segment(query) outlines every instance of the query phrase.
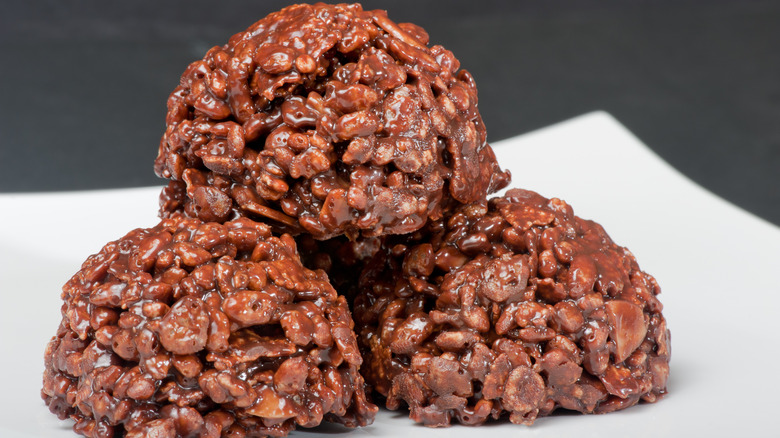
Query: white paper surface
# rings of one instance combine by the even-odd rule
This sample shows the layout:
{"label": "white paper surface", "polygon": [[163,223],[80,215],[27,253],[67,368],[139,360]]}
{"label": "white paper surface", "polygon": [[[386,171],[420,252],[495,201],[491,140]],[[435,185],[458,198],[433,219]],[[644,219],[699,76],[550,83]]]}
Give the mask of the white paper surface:
{"label": "white paper surface", "polygon": [[[478,434],[538,437],[577,436],[581,437],[740,436],[779,436],[776,418],[780,405],[778,320],[780,315],[780,229],[726,202],[695,185],[661,160],[609,115],[598,111],[522,136],[493,144],[500,163],[514,174],[512,186],[534,190],[546,196],[563,198],[574,207],[575,214],[601,223],[616,243],[632,249],[642,269],[655,276],[663,289],[661,299],[672,336],[672,357],[668,396],[655,404],[644,404],[606,415],[557,415],[540,419],[530,427],[495,422],[479,429],[457,425],[446,429],[430,429],[412,424],[404,412],[381,411],[373,426],[353,431],[330,425],[294,432],[292,436],[320,437],[342,432],[351,437],[386,436],[466,438]],[[156,225],[158,187],[141,189],[23,195],[0,195],[0,352],[0,437],[75,437],[68,422],[61,422],[48,412],[39,395],[45,345],[60,321],[60,288],[88,256],[134,228]]]}

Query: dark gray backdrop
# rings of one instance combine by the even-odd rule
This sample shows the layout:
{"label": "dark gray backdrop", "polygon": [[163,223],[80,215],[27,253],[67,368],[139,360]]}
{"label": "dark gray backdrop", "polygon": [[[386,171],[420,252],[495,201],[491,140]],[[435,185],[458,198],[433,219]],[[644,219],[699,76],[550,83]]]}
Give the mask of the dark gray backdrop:
{"label": "dark gray backdrop", "polygon": [[[480,107],[492,142],[600,108],[611,113],[667,161],[704,187],[780,225],[780,1],[721,0],[589,1],[363,1],[365,8],[388,8],[391,19],[418,23],[429,31],[432,41],[447,46],[474,75],[479,86]],[[0,21],[0,163],[0,192],[126,187],[162,184],[151,169],[164,124],[165,101],[186,65],[264,15],[292,2],[264,1],[107,2],[97,1],[5,2]]]}

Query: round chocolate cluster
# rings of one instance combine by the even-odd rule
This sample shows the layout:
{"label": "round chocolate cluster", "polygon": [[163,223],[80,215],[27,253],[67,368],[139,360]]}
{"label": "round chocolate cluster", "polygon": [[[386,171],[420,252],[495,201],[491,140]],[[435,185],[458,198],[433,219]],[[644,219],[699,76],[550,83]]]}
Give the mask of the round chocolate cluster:
{"label": "round chocolate cluster", "polygon": [[446,426],[454,419],[465,424],[479,424],[508,412],[511,422],[528,424],[560,407],[585,413],[604,413],[631,406],[642,400],[652,402],[665,393],[670,352],[669,333],[656,295],[661,291],[654,278],[640,270],[631,252],[614,244],[599,224],[575,217],[570,206],[558,199],[549,200],[533,192],[515,189],[489,203],[464,206],[445,220],[430,223],[422,232],[388,239],[364,267],[354,305],[354,314],[364,355],[363,374],[369,384],[386,398],[390,410],[409,405],[411,418],[429,426]]}
{"label": "round chocolate cluster", "polygon": [[154,436],[253,437],[285,435],[296,426],[313,427],[325,419],[352,427],[370,424],[378,408],[367,399],[359,370],[361,359],[346,298],[337,294],[322,271],[311,271],[301,264],[294,240],[288,235],[273,237],[269,226],[243,218],[218,225],[176,215],[149,229],[136,229],[89,258],[63,289],[63,321],[46,350],[43,396],[50,409],[62,418],[75,418],[75,431],[89,437],[109,437],[125,433],[130,437]]}
{"label": "round chocolate cluster", "polygon": [[414,420],[429,426],[476,424],[507,414],[512,422],[528,424],[560,407],[587,413],[609,412],[663,396],[669,369],[669,339],[655,280],[640,270],[631,253],[613,243],[599,225],[577,218],[566,203],[518,189],[488,201],[487,196],[508,184],[510,175],[498,166],[479,114],[475,81],[443,46],[429,45],[427,33],[417,25],[392,23],[384,11],[365,11],[358,5],[294,5],[265,17],[188,67],[168,102],[167,126],[154,167],[158,175],[171,180],[160,196],[160,225],[133,231],[89,258],[63,289],[62,323],[46,349],[42,397],[54,414],[75,420],[74,431],[89,437],[282,437],[297,426],[312,427],[329,420],[351,427],[370,425],[377,411],[369,393],[378,392],[391,410],[407,405]]}
{"label": "round chocolate cluster", "polygon": [[156,174],[173,180],[162,194],[162,215],[182,210],[205,221],[222,221],[239,216],[268,221],[288,230],[304,232],[323,239],[345,234],[351,237],[406,233],[422,228],[428,219],[438,219],[454,204],[475,202],[509,183],[509,174],[499,169],[477,107],[477,90],[472,77],[449,51],[438,45],[428,47],[428,34],[417,25],[392,23],[384,11],[363,11],[359,5],[319,5],[294,5],[264,18],[188,67],[168,102],[167,126],[155,165]]}

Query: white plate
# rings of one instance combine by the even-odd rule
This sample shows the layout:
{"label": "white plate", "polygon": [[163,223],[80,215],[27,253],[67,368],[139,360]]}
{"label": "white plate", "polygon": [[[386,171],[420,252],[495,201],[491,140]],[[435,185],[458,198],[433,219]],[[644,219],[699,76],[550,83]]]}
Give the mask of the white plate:
{"label": "white plate", "polygon": [[[487,433],[543,437],[572,436],[595,437],[724,436],[778,436],[776,418],[780,405],[778,322],[780,303],[780,230],[701,189],[662,161],[610,116],[599,111],[494,145],[501,164],[513,172],[513,186],[535,190],[546,196],[557,196],[572,204],[577,215],[600,222],[616,242],[633,250],[642,268],[656,277],[664,290],[661,297],[672,334],[672,358],[668,397],[655,404],[645,404],[602,416],[562,415],[539,419],[531,428],[502,422],[478,429],[458,425],[447,429],[429,429],[409,423],[404,413],[382,411],[371,427],[349,431],[348,436],[465,437]],[[155,225],[158,188],[26,195],[0,195],[0,282],[3,291],[0,303],[0,437],[74,437],[69,424],[49,414],[39,396],[44,346],[59,324],[60,286],[75,272],[86,257],[133,228]],[[293,436],[331,436],[342,428],[325,426],[316,429],[293,432]]]}

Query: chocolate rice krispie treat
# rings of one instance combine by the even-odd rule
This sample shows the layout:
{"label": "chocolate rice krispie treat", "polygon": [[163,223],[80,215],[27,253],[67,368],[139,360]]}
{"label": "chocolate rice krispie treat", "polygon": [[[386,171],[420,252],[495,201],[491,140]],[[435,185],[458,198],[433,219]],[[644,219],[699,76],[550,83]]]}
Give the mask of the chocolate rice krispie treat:
{"label": "chocolate rice krispie treat", "polygon": [[367,400],[359,368],[362,361],[355,338],[351,316],[345,298],[336,294],[323,271],[312,271],[302,266],[292,236],[273,237],[269,226],[243,218],[220,225],[177,216],[164,220],[154,228],[134,230],[89,258],[63,289],[62,323],[46,350],[42,396],[52,412],[63,418],[75,419],[74,431],[89,437],[186,437],[244,437],[283,436],[297,426],[312,427],[325,420],[353,427],[371,424],[378,408]]}
{"label": "chocolate rice krispie treat", "polygon": [[445,220],[434,222],[410,236],[387,236],[382,249],[368,262],[361,276],[353,313],[364,358],[362,372],[368,384],[385,397],[388,409],[409,406],[411,419],[429,426],[444,426],[453,421],[475,425],[508,412],[511,422],[527,424],[560,408],[587,413],[604,413],[631,406],[642,400],[653,402],[666,392],[671,340],[657,295],[661,291],[653,277],[641,271],[631,252],[613,243],[599,224],[576,217],[570,206],[558,199],[547,199],[535,193],[516,189],[485,204],[466,205]]}
{"label": "chocolate rice krispie treat", "polygon": [[167,128],[161,141],[154,171],[160,176],[172,180],[161,196],[162,217],[182,210],[205,221],[221,222],[241,216],[271,223],[283,231],[304,232],[320,240],[345,234],[351,237],[409,233],[422,227],[428,219],[438,219],[453,206],[479,201],[508,183],[510,174],[499,169],[478,110],[476,85],[451,52],[439,45],[429,45],[428,33],[414,24],[392,22],[383,11],[365,11],[358,5],[319,5],[294,5],[267,16],[189,66],[168,101]]}
{"label": "chocolate rice krispie treat", "polygon": [[447,49],[429,43],[427,33],[417,25],[391,22],[384,11],[363,11],[360,5],[294,5],[267,16],[189,66],[168,101],[166,128],[155,164],[156,174],[171,180],[160,196],[160,225],[132,231],[91,257],[63,288],[62,322],[46,349],[42,396],[52,413],[75,420],[74,431],[89,437],[282,437],[294,429],[332,421],[351,427],[370,425],[378,409],[367,397],[374,389],[390,409],[409,406],[411,419],[429,426],[445,426],[454,421],[475,426],[506,414],[512,422],[527,424],[560,408],[589,413],[608,412],[664,396],[669,369],[670,341],[654,278],[640,270],[631,252],[615,244],[597,223],[577,218],[568,204],[517,188],[489,201],[486,196],[508,185],[510,174],[498,167],[479,113],[475,82]]}

